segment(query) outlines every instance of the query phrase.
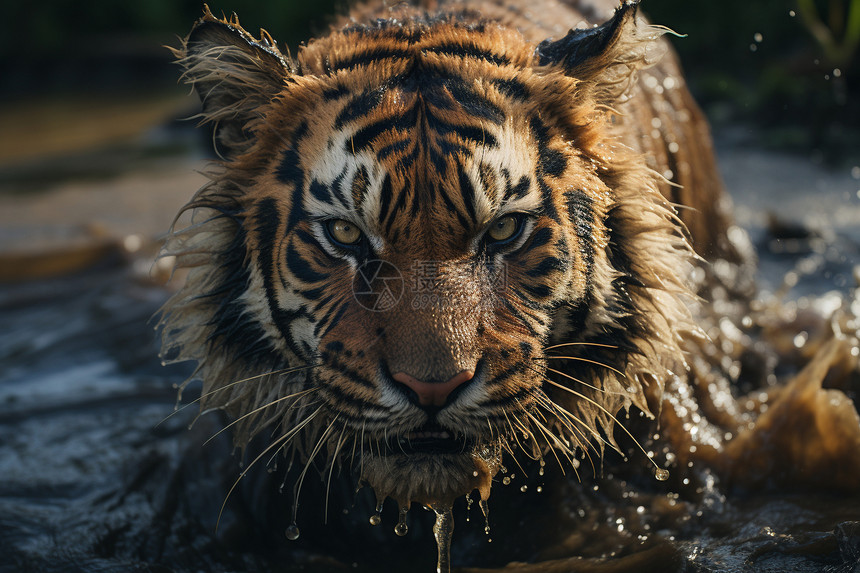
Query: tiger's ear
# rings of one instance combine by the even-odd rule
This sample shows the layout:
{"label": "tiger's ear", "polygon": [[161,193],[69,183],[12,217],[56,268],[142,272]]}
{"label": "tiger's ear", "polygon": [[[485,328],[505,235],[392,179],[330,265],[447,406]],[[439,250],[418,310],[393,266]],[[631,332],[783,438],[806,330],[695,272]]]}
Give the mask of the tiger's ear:
{"label": "tiger's ear", "polygon": [[282,89],[291,71],[290,63],[280,52],[269,34],[261,29],[261,37],[258,41],[241,27],[236,16],[229,20],[217,19],[204,5],[204,15],[194,26],[180,48],[172,50],[179,64],[184,68],[183,81],[192,85],[202,101],[201,123],[214,123],[216,153],[229,158],[248,150],[253,141],[251,130],[254,121],[260,117],[259,110],[270,102]]}
{"label": "tiger's ear", "polygon": [[566,36],[556,41],[548,39],[539,44],[536,51],[539,66],[561,67],[566,75],[586,80],[592,78],[608,67],[619,62],[622,56],[620,48],[633,40],[636,35],[636,14],[639,0],[624,0],[611,18],[602,25],[592,28],[570,30]]}

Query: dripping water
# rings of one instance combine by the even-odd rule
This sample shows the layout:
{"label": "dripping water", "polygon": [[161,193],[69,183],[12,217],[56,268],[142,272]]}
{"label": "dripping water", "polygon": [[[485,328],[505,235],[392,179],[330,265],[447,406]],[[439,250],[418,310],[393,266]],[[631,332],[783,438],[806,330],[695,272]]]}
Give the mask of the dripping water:
{"label": "dripping water", "polygon": [[437,561],[437,573],[450,573],[450,548],[454,525],[451,506],[440,509],[433,508],[436,514],[436,520],[433,529],[434,534],[437,545],[438,556]]}
{"label": "dripping water", "polygon": [[[489,508],[487,500],[483,498],[479,500],[479,506],[485,518],[485,526],[484,531],[487,536],[491,535],[490,534],[489,513]],[[488,537],[488,542],[492,542],[492,539]]]}
{"label": "dripping water", "polygon": [[369,520],[370,524],[374,526],[380,525],[382,521],[382,517],[381,515],[383,507],[383,502],[378,500],[375,510],[375,514],[370,517]]}
{"label": "dripping water", "polygon": [[408,534],[408,526],[406,523],[406,517],[409,510],[409,505],[404,505],[399,508],[399,517],[398,522],[394,529],[395,534],[402,537]]}

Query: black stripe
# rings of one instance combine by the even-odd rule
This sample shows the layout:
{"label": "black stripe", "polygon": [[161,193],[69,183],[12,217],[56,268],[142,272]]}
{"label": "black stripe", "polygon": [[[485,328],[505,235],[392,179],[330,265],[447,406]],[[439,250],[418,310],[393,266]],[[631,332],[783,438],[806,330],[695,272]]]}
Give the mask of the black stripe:
{"label": "black stripe", "polygon": [[517,100],[524,101],[530,97],[529,91],[525,84],[514,78],[509,79],[497,79],[491,80],[491,83],[496,86],[501,93]]}
{"label": "black stripe", "polygon": [[263,277],[265,294],[272,319],[285,341],[293,352],[299,356],[307,356],[303,348],[297,345],[290,334],[289,326],[292,321],[302,316],[310,317],[303,308],[296,311],[285,311],[279,307],[276,297],[276,284],[280,282],[277,278],[277,264],[275,260],[275,245],[279,244],[280,224],[280,219],[275,199],[269,198],[259,201],[254,214],[255,229],[259,238],[258,251],[259,269]]}
{"label": "black stripe", "polygon": [[539,165],[543,173],[555,177],[561,176],[567,168],[567,160],[563,153],[550,147],[551,138],[547,127],[537,116],[531,119],[530,125],[538,146],[539,154]]}
{"label": "black stripe", "polygon": [[438,45],[424,49],[425,51],[435,53],[442,55],[448,55],[463,58],[479,58],[497,65],[502,65],[509,64],[510,60],[505,56],[494,53],[492,51],[484,50],[473,44],[465,44],[452,42]]}
{"label": "black stripe", "polygon": [[344,193],[343,186],[346,175],[346,169],[339,174],[337,176],[332,183],[330,190],[344,207],[347,207],[349,204],[346,197]]}
{"label": "black stripe", "polygon": [[409,147],[411,140],[409,139],[405,139],[389,144],[381,148],[377,153],[377,159],[380,161],[384,161],[390,154],[397,153],[404,151]]}
{"label": "black stripe", "polygon": [[334,129],[339,130],[346,124],[368,114],[379,106],[386,91],[386,86],[381,86],[371,91],[366,91],[351,99],[342,109],[337,116],[334,123]]}
{"label": "black stripe", "polygon": [[554,271],[563,271],[564,267],[562,260],[554,256],[548,256],[541,261],[539,264],[526,272],[529,277],[538,278],[543,277]]}
{"label": "black stripe", "polygon": [[375,63],[382,59],[399,58],[406,58],[410,57],[409,51],[401,48],[379,47],[374,47],[372,49],[356,53],[343,60],[330,64],[330,71],[335,71],[353,68],[359,66]]}
{"label": "black stripe", "polygon": [[369,175],[365,166],[361,166],[357,171],[352,181],[350,188],[350,192],[354,207],[358,208],[366,195],[369,185]]}
{"label": "black stripe", "polygon": [[542,214],[556,222],[560,222],[559,214],[554,201],[554,190],[546,182],[543,177],[538,176],[537,179],[538,187],[542,200]]}
{"label": "black stripe", "polygon": [[594,262],[593,228],[595,215],[592,199],[582,191],[576,190],[565,193],[568,207],[568,216],[575,226],[579,245],[579,250],[586,265],[587,279],[586,283],[590,285]]}
{"label": "black stripe", "polygon": [[[429,109],[426,110],[427,120],[431,130],[436,132],[441,136],[452,134],[467,142],[471,142],[477,145],[483,145],[489,147],[498,147],[498,142],[495,136],[478,126],[449,123],[434,114]],[[471,149],[469,152],[471,156]]]}
{"label": "black stripe", "polygon": [[444,190],[440,190],[440,194],[445,204],[449,211],[453,212],[456,216],[460,225],[460,229],[468,229],[471,225],[470,221],[465,218]]}
{"label": "black stripe", "polygon": [[295,247],[291,240],[286,248],[285,262],[289,271],[300,281],[306,283],[315,283],[320,282],[328,278],[327,274],[319,273],[311,269],[309,262],[303,259]]}
{"label": "black stripe", "polygon": [[505,120],[505,114],[497,105],[483,97],[479,96],[467,83],[459,78],[450,78],[444,84],[453,97],[462,108],[470,115],[482,118],[490,121],[496,124],[502,124]]}
{"label": "black stripe", "polygon": [[322,318],[316,326],[314,333],[317,338],[322,338],[335,326],[336,326],[346,311],[348,306],[348,302],[343,302],[339,305],[333,306]]}
{"label": "black stripe", "polygon": [[464,205],[469,216],[473,222],[476,220],[475,196],[476,192],[470,179],[463,168],[462,164],[458,163],[458,177],[460,190],[463,200]]}
{"label": "black stripe", "polygon": [[529,192],[531,188],[531,181],[529,175],[523,175],[519,180],[516,185],[512,185],[506,174],[506,180],[505,199],[512,199],[514,198],[519,199],[525,197]]}
{"label": "black stripe", "polygon": [[348,87],[342,84],[340,84],[333,88],[323,90],[322,94],[326,101],[330,101],[338,99],[350,93],[351,91]]}
{"label": "black stripe", "polygon": [[312,196],[318,200],[330,205],[332,197],[330,189],[325,185],[315,179],[309,184],[309,191]]}
{"label": "black stripe", "polygon": [[547,227],[542,227],[533,233],[531,237],[530,243],[528,248],[531,249],[537,248],[547,244],[552,238],[552,232],[551,228]]}
{"label": "black stripe", "polygon": [[351,139],[345,142],[345,147],[348,152],[358,152],[369,148],[376,139],[384,132],[396,130],[405,131],[417,125],[417,108],[413,108],[408,112],[400,116],[388,117],[382,118],[365,126],[357,131]]}
{"label": "black stripe", "polygon": [[551,295],[552,292],[549,286],[545,285],[537,285],[525,284],[521,287],[535,297],[541,299],[545,298]]}
{"label": "black stripe", "polygon": [[358,372],[349,368],[343,363],[335,358],[333,358],[325,363],[329,366],[329,367],[337,371],[337,372],[356,384],[371,389],[375,389],[375,386],[373,382],[365,378]]}
{"label": "black stripe", "polygon": [[523,314],[521,310],[515,307],[511,301],[506,297],[500,297],[500,299],[506,308],[519,322],[523,326],[528,329],[529,333],[533,336],[538,336],[538,332],[531,326],[531,320]]}
{"label": "black stripe", "polygon": [[397,213],[400,211],[405,209],[406,200],[409,193],[409,188],[408,185],[399,190],[399,194],[396,202],[391,209],[383,226],[384,232],[388,233]]}
{"label": "black stripe", "polygon": [[302,198],[304,182],[304,172],[300,166],[300,160],[297,150],[298,144],[308,130],[307,122],[302,122],[297,129],[292,138],[292,145],[284,152],[276,171],[277,180],[293,187],[292,196],[292,201],[286,227],[286,232],[290,231],[302,220],[306,219]]}
{"label": "black stripe", "polygon": [[391,180],[390,174],[386,174],[386,175],[380,190],[380,205],[377,217],[378,224],[382,226],[388,212],[393,194],[393,186]]}

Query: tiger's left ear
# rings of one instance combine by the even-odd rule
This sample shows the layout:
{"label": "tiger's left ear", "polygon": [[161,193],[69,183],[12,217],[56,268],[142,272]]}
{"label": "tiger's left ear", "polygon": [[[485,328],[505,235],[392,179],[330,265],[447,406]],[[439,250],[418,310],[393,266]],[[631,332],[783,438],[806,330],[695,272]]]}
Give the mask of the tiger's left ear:
{"label": "tiger's left ear", "polygon": [[611,19],[601,25],[594,28],[570,30],[566,36],[556,41],[548,39],[538,45],[536,52],[539,66],[561,66],[567,75],[581,79],[588,79],[610,66],[619,62],[619,47],[636,36],[636,14],[639,0],[624,0]]}
{"label": "tiger's left ear", "polygon": [[287,79],[293,71],[291,62],[281,54],[271,36],[262,29],[260,40],[256,39],[242,28],[235,16],[230,20],[216,18],[204,5],[204,16],[195,25],[180,49],[172,50],[178,62],[184,69],[183,80],[194,87],[202,102],[201,122],[214,124],[216,152],[228,159],[240,154],[253,144],[253,125],[260,117],[260,111],[285,87]]}

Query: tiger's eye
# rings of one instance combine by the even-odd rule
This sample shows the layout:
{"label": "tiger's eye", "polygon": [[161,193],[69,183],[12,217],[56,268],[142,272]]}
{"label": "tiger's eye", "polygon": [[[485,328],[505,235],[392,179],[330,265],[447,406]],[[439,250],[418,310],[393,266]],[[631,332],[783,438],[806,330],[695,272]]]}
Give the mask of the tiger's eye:
{"label": "tiger's eye", "polygon": [[361,231],[356,225],[348,221],[339,219],[333,221],[328,224],[329,231],[333,239],[338,242],[343,244],[350,245],[358,242],[361,237]]}
{"label": "tiger's eye", "polygon": [[492,223],[488,230],[489,237],[495,241],[504,241],[509,239],[514,236],[518,229],[519,223],[518,218],[512,215],[508,215],[500,218]]}

